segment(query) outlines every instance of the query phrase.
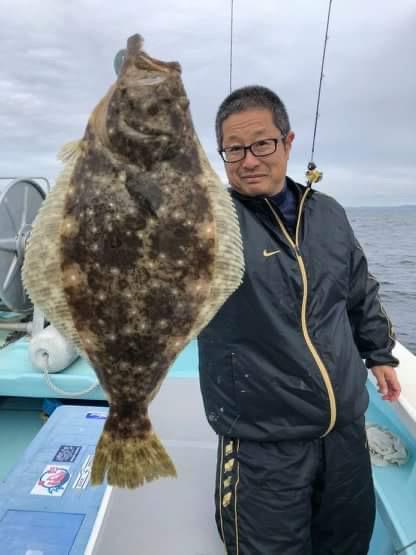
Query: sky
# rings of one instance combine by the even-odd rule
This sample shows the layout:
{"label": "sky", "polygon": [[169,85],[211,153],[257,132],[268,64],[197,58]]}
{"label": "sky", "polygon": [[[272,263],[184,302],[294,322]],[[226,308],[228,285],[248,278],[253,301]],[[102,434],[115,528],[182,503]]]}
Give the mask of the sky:
{"label": "sky", "polygon": [[[146,52],[164,61],[180,61],[196,130],[212,165],[225,182],[225,172],[216,150],[214,123],[217,108],[229,91],[230,33],[230,0],[210,0],[205,2],[175,0],[2,0],[0,11],[0,176],[45,176],[53,184],[62,167],[55,157],[62,145],[82,136],[90,113],[115,79],[113,64],[115,54],[125,46],[128,37],[137,32],[144,36]],[[317,188],[336,198],[345,206],[416,204],[416,76],[414,59],[416,50],[416,0],[333,0],[314,159],[325,176]],[[306,165],[310,158],[317,96],[328,5],[328,0],[234,0],[232,88],[258,83],[273,89],[286,103],[295,137],[287,174],[303,183]]]}

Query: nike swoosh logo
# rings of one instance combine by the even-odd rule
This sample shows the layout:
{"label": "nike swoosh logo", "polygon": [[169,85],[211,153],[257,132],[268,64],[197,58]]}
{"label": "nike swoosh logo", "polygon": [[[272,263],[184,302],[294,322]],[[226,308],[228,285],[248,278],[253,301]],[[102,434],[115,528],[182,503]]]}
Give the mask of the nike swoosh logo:
{"label": "nike swoosh logo", "polygon": [[267,251],[266,248],[263,252],[263,256],[268,257],[273,255],[276,254],[280,253],[280,250],[272,251]]}

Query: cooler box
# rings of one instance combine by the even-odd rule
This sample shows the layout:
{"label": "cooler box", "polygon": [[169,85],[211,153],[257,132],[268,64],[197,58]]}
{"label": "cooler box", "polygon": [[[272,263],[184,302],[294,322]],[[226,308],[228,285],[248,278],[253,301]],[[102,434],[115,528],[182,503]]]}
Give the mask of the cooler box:
{"label": "cooler box", "polygon": [[27,449],[19,462],[0,485],[0,552],[9,555],[84,555],[106,487],[105,485],[90,487],[89,480],[93,453],[108,412],[107,408],[88,406],[61,406],[56,409]]}

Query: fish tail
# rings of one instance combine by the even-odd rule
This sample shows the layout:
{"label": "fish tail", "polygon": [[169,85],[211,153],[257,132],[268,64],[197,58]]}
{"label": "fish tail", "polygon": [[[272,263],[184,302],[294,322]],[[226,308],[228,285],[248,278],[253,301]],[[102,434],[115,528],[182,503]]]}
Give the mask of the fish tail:
{"label": "fish tail", "polygon": [[116,437],[110,432],[104,431],[97,445],[92,468],[91,479],[92,485],[100,485],[106,477],[109,485],[120,487],[135,488],[161,477],[176,477],[176,471],[174,465],[165,449],[156,434],[152,431],[143,439],[135,437],[122,438]]}

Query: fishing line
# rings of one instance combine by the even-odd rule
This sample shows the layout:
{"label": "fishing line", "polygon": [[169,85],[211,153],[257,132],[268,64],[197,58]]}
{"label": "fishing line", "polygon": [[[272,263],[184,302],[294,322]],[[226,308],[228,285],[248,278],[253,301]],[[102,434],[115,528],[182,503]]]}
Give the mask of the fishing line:
{"label": "fishing line", "polygon": [[319,115],[319,111],[321,92],[322,84],[324,73],[324,66],[328,37],[328,33],[330,18],[332,4],[332,0],[329,0],[329,4],[328,11],[324,44],[322,59],[321,64],[321,68],[319,84],[317,101],[315,117],[314,129],[311,154],[310,162],[313,162],[314,153],[317,128],[317,124]]}

